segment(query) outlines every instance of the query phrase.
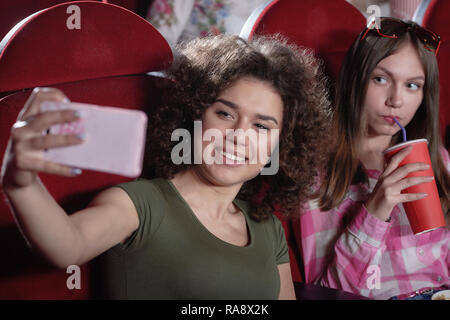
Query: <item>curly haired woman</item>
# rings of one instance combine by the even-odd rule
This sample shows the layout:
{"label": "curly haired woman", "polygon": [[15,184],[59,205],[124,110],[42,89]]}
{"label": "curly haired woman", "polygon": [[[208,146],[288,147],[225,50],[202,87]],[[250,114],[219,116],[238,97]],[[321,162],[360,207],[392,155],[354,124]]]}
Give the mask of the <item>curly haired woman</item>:
{"label": "curly haired woman", "polygon": [[[12,129],[10,152],[2,183],[24,235],[50,262],[59,267],[84,263],[105,252],[105,290],[110,298],[139,299],[295,299],[289,264],[288,250],[282,226],[272,213],[275,206],[283,205],[287,212],[293,212],[311,193],[317,167],[326,158],[320,144],[326,136],[329,117],[329,105],[319,64],[309,52],[290,45],[280,38],[255,38],[250,44],[235,36],[219,36],[194,40],[180,47],[176,62],[167,73],[174,81],[174,86],[163,106],[151,116],[147,151],[151,156],[146,164],[158,175],[157,179],[139,179],[112,187],[98,194],[87,208],[68,216],[49,194],[38,178],[37,172],[46,172],[69,177],[80,172],[72,168],[40,160],[27,161],[35,155],[35,148],[40,150],[83,142],[75,136],[56,136],[43,142],[39,132],[51,124],[75,121],[77,116],[70,111],[44,113],[29,120],[26,126]],[[195,140],[191,150],[182,156],[190,160],[176,165],[171,155],[179,141],[172,141],[172,134],[178,129],[188,131]],[[35,110],[42,100],[64,100],[64,93],[54,89],[34,90],[27,103],[28,110]],[[279,169],[274,175],[259,175],[265,166],[276,160],[273,156],[279,148]],[[194,138],[195,121],[201,121],[203,139]],[[212,130],[222,133],[220,137],[209,141],[203,137]],[[198,165],[193,161],[198,151],[208,150]],[[242,138],[238,131],[254,131],[255,135]],[[260,150],[268,150],[258,161],[251,161]],[[32,111],[22,117],[30,118]]]}

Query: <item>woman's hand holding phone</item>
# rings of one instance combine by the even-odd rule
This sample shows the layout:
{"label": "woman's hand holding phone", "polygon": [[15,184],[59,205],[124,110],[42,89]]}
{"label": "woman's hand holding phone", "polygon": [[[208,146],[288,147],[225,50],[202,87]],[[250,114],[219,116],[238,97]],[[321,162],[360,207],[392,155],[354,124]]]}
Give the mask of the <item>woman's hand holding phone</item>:
{"label": "woman's hand holding phone", "polygon": [[75,134],[60,135],[44,134],[42,133],[53,125],[72,122],[79,119],[79,115],[72,110],[66,110],[46,112],[40,112],[40,105],[43,101],[68,102],[67,98],[60,90],[52,88],[36,88],[31,94],[12,129],[9,143],[5,154],[3,188],[21,188],[26,187],[36,181],[37,173],[42,172],[69,177],[76,175],[80,172],[78,169],[65,165],[56,163],[45,159],[44,154],[46,149],[56,148],[80,144],[84,142],[79,135]]}
{"label": "woman's hand holding phone", "polygon": [[51,88],[37,88],[33,92],[19,115],[18,120],[12,127],[11,136],[5,157],[4,187],[23,188],[36,181],[37,171],[69,177],[80,174],[82,169],[106,172],[131,177],[136,177],[141,173],[146,136],[147,116],[143,111],[93,105],[81,103],[71,103],[60,90]]}

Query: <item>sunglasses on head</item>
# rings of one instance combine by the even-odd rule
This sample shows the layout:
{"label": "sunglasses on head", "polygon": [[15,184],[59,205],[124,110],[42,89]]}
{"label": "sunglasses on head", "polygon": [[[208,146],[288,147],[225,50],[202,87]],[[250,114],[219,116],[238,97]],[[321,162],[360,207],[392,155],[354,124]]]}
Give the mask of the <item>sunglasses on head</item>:
{"label": "sunglasses on head", "polygon": [[405,22],[399,19],[383,17],[379,18],[380,24],[379,26],[374,18],[371,23],[367,26],[363,35],[360,41],[362,41],[367,35],[370,31],[371,34],[389,38],[397,38],[403,35],[407,32],[412,32],[424,45],[426,49],[433,52],[437,55],[439,50],[440,44],[440,36],[431,31],[424,28],[415,23],[411,23]]}

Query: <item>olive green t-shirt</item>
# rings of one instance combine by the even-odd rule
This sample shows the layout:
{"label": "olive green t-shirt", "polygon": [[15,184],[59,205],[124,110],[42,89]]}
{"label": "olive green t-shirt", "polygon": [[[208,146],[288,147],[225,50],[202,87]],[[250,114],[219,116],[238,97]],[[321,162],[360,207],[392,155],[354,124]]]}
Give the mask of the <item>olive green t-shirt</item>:
{"label": "olive green t-shirt", "polygon": [[263,222],[255,222],[248,216],[249,207],[248,203],[238,199],[233,202],[244,213],[249,233],[249,244],[244,247],[233,245],[216,237],[203,226],[171,182],[165,179],[139,179],[135,181],[116,185],[126,191],[136,207],[140,222],[138,228],[125,243],[117,245],[106,252],[103,256],[104,267],[102,271],[103,283],[106,298],[115,299],[277,299],[279,294],[280,280],[277,265],[289,262],[288,249],[280,220],[273,216]]}

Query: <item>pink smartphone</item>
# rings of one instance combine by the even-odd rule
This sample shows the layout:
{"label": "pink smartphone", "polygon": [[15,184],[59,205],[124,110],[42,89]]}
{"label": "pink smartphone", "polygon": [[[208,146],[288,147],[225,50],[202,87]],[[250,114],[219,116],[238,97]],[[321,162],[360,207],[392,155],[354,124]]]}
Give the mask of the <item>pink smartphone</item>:
{"label": "pink smartphone", "polygon": [[49,149],[45,151],[44,158],[51,161],[78,168],[106,172],[131,177],[137,177],[141,174],[145,145],[147,122],[147,116],[143,111],[133,110],[79,103],[62,103],[46,101],[41,104],[40,108],[41,112],[69,109],[76,110],[80,113],[81,117],[78,121],[51,126],[47,133],[52,134],[80,134],[84,136],[84,142],[79,145]]}

